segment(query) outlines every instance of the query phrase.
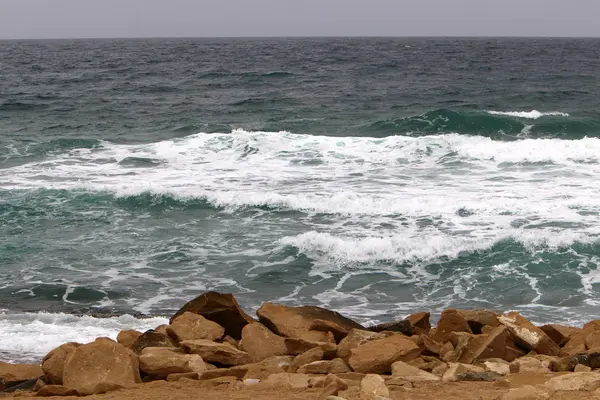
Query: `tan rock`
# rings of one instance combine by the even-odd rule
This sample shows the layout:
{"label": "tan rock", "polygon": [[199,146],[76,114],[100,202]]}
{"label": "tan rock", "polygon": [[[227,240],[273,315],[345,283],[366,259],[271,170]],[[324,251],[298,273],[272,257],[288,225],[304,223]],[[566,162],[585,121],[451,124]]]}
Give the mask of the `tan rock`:
{"label": "tan rock", "polygon": [[325,360],[317,361],[301,366],[297,371],[298,373],[309,374],[335,374],[342,373],[351,372],[350,368],[341,358],[337,358],[333,360]]}
{"label": "tan rock", "polygon": [[336,342],[333,333],[314,330],[309,330],[297,336],[300,339],[305,340],[310,342],[327,343],[331,343],[335,344]]}
{"label": "tan rock", "polygon": [[573,355],[585,352],[587,348],[585,344],[585,338],[593,332],[600,330],[600,320],[595,320],[589,322],[584,325],[583,329],[577,333],[573,334],[568,341],[563,347],[561,353],[565,355]]}
{"label": "tan rock", "polygon": [[267,379],[265,378],[272,374],[277,373],[289,372],[289,368],[294,359],[294,356],[274,356],[266,359],[258,363],[248,364],[238,367],[232,367],[235,368],[246,368],[247,370],[246,379]]}
{"label": "tan rock", "polygon": [[558,345],[562,347],[569,341],[571,337],[582,331],[582,328],[571,327],[555,324],[550,324],[539,327],[545,333]]}
{"label": "tan rock", "polygon": [[440,319],[436,328],[436,331],[433,339],[440,343],[446,343],[449,339],[451,332],[461,332],[472,333],[472,332],[467,322],[461,314],[455,309],[447,309],[442,312]]}
{"label": "tan rock", "polygon": [[160,325],[153,330],[165,336],[168,336],[167,329],[167,327],[170,325],[165,324],[161,325]]}
{"label": "tan rock", "polygon": [[141,354],[144,348],[149,347],[164,347],[171,348],[175,347],[171,339],[167,336],[153,330],[148,330],[141,335],[133,342],[129,348],[137,355]]}
{"label": "tan rock", "polygon": [[447,382],[455,382],[460,380],[460,374],[471,372],[477,373],[486,372],[483,368],[477,366],[465,364],[457,363],[450,363],[447,370],[444,373],[442,377],[442,381]]}
{"label": "tan rock", "polygon": [[42,369],[47,382],[52,385],[62,385],[63,381],[63,371],[66,360],[78,346],[82,344],[72,342],[68,342],[50,351],[44,358],[42,362]]}
{"label": "tan rock", "polygon": [[359,396],[360,400],[378,400],[379,397],[389,398],[390,394],[384,379],[380,375],[372,374],[368,374],[361,380],[360,387],[360,392]]}
{"label": "tan rock", "polygon": [[338,344],[337,349],[337,356],[343,359],[348,359],[350,356],[350,350],[355,348],[369,341],[383,338],[386,336],[379,333],[377,333],[359,329],[351,329],[346,337]]}
{"label": "tan rock", "polygon": [[586,366],[582,364],[577,364],[574,369],[574,372],[591,372],[592,370],[592,368],[588,366]]}
{"label": "tan rock", "polygon": [[260,322],[278,335],[295,338],[301,338],[303,334],[310,330],[312,323],[316,320],[331,321],[347,331],[351,329],[364,329],[361,325],[345,317],[338,313],[319,307],[312,306],[290,307],[282,305],[270,303],[265,303],[257,312]]}
{"label": "tan rock", "polygon": [[176,317],[186,312],[190,312],[201,315],[205,318],[216,323],[225,329],[225,334],[230,336],[237,340],[241,339],[241,333],[242,329],[245,325],[255,320],[242,310],[234,296],[230,294],[224,294],[211,291],[203,294],[185,304],[171,319],[171,324]]}
{"label": "tan rock", "polygon": [[225,329],[216,323],[207,319],[200,315],[189,312],[184,312],[184,313],[175,318],[171,324],[166,329],[169,337],[178,342],[189,340],[205,339],[215,341],[221,340],[225,333]]}
{"label": "tan rock", "polygon": [[222,338],[222,342],[224,343],[228,343],[235,347],[238,347],[239,349],[239,341],[235,339],[230,336],[227,335]]}
{"label": "tan rock", "polygon": [[43,387],[47,385],[47,383],[42,379],[38,379],[34,385],[31,389],[33,392],[37,392]]}
{"label": "tan rock", "polygon": [[446,343],[440,347],[440,351],[439,354],[440,358],[444,358],[447,354],[454,351],[454,346],[449,342]]}
{"label": "tan rock", "polygon": [[319,400],[328,398],[331,396],[338,396],[339,392],[348,389],[348,384],[341,379],[334,375],[330,374],[324,379],[323,386],[324,390],[319,394]]}
{"label": "tan rock", "polygon": [[467,344],[463,347],[458,360],[461,363],[470,364],[479,359],[494,358],[502,358],[505,356],[506,348],[506,338],[508,334],[505,326],[498,326],[488,334],[483,334],[475,336],[469,340]]}
{"label": "tan rock", "polygon": [[316,319],[311,322],[309,330],[327,332],[331,332],[333,335],[336,343],[338,343],[344,338],[348,335],[349,331],[348,326],[345,327],[336,323],[332,321],[326,320]]}
{"label": "tan rock", "polygon": [[263,325],[257,322],[246,325],[242,330],[242,339],[240,343],[240,349],[248,353],[253,362],[258,362],[273,356],[286,355],[289,353],[284,338],[275,334]]}
{"label": "tan rock", "polygon": [[442,345],[431,338],[428,335],[422,334],[417,337],[416,345],[417,344],[421,350],[421,353],[425,355],[430,355],[439,356]]}
{"label": "tan rock", "polygon": [[449,366],[447,363],[443,362],[431,370],[431,373],[441,378],[446,372],[449,368]]}
{"label": "tan rock", "polygon": [[511,334],[518,342],[529,350],[533,350],[540,354],[555,356],[560,353],[560,347],[540,329],[516,312],[511,312],[500,316],[499,319],[500,323],[506,326]]}
{"label": "tan rock", "polygon": [[592,372],[576,372],[568,374],[554,377],[546,382],[546,387],[554,391],[592,391],[600,388],[600,374]]}
{"label": "tan rock", "polygon": [[[244,379],[248,372],[248,365],[239,366],[228,368],[219,368],[211,370],[198,374],[198,380],[209,380],[213,379],[227,376],[231,376],[235,377],[239,379]],[[278,369],[278,370],[273,372],[277,373],[284,372],[283,369]]]}
{"label": "tan rock", "polygon": [[314,362],[323,360],[324,356],[323,350],[319,346],[309,350],[295,357],[287,372],[296,373],[300,367],[307,364]]}
{"label": "tan rock", "polygon": [[10,387],[25,381],[37,379],[45,374],[39,364],[13,364],[0,361],[0,380],[5,382],[6,386]]}
{"label": "tan rock", "polygon": [[208,369],[201,356],[194,354],[187,354],[179,349],[175,349],[156,347],[158,348],[145,348],[139,358],[140,370],[154,379],[165,379],[169,374],[188,373],[202,373]]}
{"label": "tan rock", "polygon": [[395,334],[380,339],[368,341],[357,347],[350,350],[349,364],[355,372],[368,373],[386,373],[391,371],[391,365],[397,361],[409,361],[420,356],[420,349],[413,341],[400,334]]}
{"label": "tan rock", "polygon": [[489,359],[485,361],[484,360],[483,364],[488,372],[489,371],[494,372],[502,376],[510,374],[510,363],[502,359]]}
{"label": "tan rock", "polygon": [[523,357],[527,354],[525,352],[521,350],[511,346],[507,346],[505,350],[505,355],[503,359],[509,362],[511,362],[521,357]]}
{"label": "tan rock", "polygon": [[335,343],[327,342],[318,342],[308,341],[303,339],[297,338],[285,338],[284,341],[287,351],[287,355],[298,355],[303,353],[311,349],[316,347],[320,347],[325,353],[337,353],[337,346]]}
{"label": "tan rock", "polygon": [[66,387],[61,385],[44,385],[35,395],[39,397],[68,396],[77,396],[78,393],[75,389]]}
{"label": "tan rock", "polygon": [[411,382],[434,381],[439,381],[440,377],[433,374],[412,366],[402,361],[399,361],[392,364],[392,376],[395,377],[404,379]]}
{"label": "tan rock", "polygon": [[221,387],[225,387],[229,389],[238,387],[238,385],[243,384],[241,380],[235,377],[231,376],[226,376],[224,377],[216,378],[209,380],[202,381],[201,384],[202,387],[208,387],[212,388]]}
{"label": "tan rock", "polygon": [[452,344],[454,350],[457,350],[458,352],[462,352],[462,350],[470,341],[475,335],[465,332],[451,332],[447,340]]}
{"label": "tan rock", "polygon": [[309,386],[309,382],[310,376],[305,374],[293,373],[295,374],[287,373],[278,373],[267,376],[269,377],[260,383],[261,386],[269,388],[290,389],[307,389]]}
{"label": "tan rock", "polygon": [[502,394],[501,400],[546,400],[550,398],[550,395],[546,389],[534,386],[529,385],[525,386],[511,389],[503,395]]}
{"label": "tan rock", "polygon": [[346,381],[357,381],[359,382],[367,375],[365,374],[354,372],[347,372],[349,373],[344,373],[336,374],[337,377]]}
{"label": "tan rock", "polygon": [[100,382],[95,386],[93,390],[93,394],[103,394],[119,390],[125,389],[126,387],[122,385],[116,383],[108,382]]}
{"label": "tan rock", "polygon": [[199,380],[199,374],[195,372],[187,372],[183,373],[174,373],[167,375],[166,380],[169,382],[173,382],[178,381],[182,379],[197,380]]}
{"label": "tan rock", "polygon": [[228,366],[247,364],[251,363],[251,358],[246,352],[242,351],[227,343],[218,343],[204,339],[184,341],[180,343],[181,347],[188,353],[200,355],[204,361],[211,363]]}
{"label": "tan rock", "polygon": [[410,322],[413,332],[417,334],[424,334],[428,335],[431,329],[430,316],[430,312],[420,312],[413,314],[409,315],[406,319]]}
{"label": "tan rock", "polygon": [[142,334],[143,333],[135,330],[123,330],[118,333],[117,338],[117,342],[125,347],[130,348],[130,347]]}
{"label": "tan rock", "polygon": [[509,368],[511,373],[531,373],[542,374],[551,372],[547,366],[544,366],[541,360],[528,356],[517,359],[510,363]]}
{"label": "tan rock", "polygon": [[93,394],[98,390],[97,385],[102,384],[125,386],[141,382],[139,371],[138,357],[123,346],[109,339],[99,337],[94,342],[77,347],[66,361],[63,373],[63,382],[64,386],[75,389],[81,395]]}
{"label": "tan rock", "polygon": [[599,331],[595,331],[586,336],[584,342],[588,350],[600,350],[600,329]]}
{"label": "tan rock", "polygon": [[500,323],[498,319],[498,315],[495,311],[486,309],[481,309],[465,310],[459,309],[458,312],[467,322],[473,333],[478,334],[483,333],[481,329],[485,326],[497,327]]}

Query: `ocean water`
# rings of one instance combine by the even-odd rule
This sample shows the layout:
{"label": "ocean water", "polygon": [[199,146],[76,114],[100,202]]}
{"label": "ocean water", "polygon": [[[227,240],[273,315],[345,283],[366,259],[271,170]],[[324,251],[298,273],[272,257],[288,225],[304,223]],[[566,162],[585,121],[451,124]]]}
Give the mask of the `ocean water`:
{"label": "ocean water", "polygon": [[326,306],[364,323],[387,321],[424,310],[436,313],[448,307],[518,310],[536,322],[583,323],[600,315],[600,39],[427,39],[341,38],[337,39],[181,39],[0,42],[0,360],[35,360],[66,340],[85,341],[126,328],[148,329],[161,323],[188,300],[207,290],[232,292],[250,313],[265,301]]}

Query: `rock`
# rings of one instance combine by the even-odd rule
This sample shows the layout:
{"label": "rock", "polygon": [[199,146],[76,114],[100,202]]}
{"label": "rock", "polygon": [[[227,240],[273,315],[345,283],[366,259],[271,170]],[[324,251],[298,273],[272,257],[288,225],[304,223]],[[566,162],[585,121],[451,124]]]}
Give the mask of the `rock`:
{"label": "rock", "polygon": [[[8,383],[3,384],[7,386],[2,390],[7,393],[13,393],[19,391],[38,391],[33,389],[38,382],[42,382],[41,379],[33,378],[35,379],[31,379],[23,381],[15,381]],[[4,382],[1,380],[0,378],[0,382]]]}
{"label": "rock", "polygon": [[359,382],[367,375],[365,374],[354,372],[349,372],[347,373],[336,374],[337,377],[346,381],[355,381]]}
{"label": "rock", "polygon": [[521,350],[511,346],[507,346],[505,350],[505,355],[503,359],[509,362],[511,362],[517,359],[526,355],[526,353],[525,352]]}
{"label": "rock", "polygon": [[309,350],[295,357],[293,361],[288,370],[288,372],[292,373],[297,372],[300,367],[307,364],[314,362],[323,360],[324,356],[323,350],[319,346]]}
{"label": "rock", "polygon": [[379,339],[368,341],[350,350],[349,364],[355,372],[368,373],[387,373],[391,371],[391,365],[397,361],[409,361],[420,356],[420,349],[413,341],[400,334],[393,334],[393,335]]}
{"label": "rock", "polygon": [[441,378],[449,368],[449,365],[446,363],[442,362],[441,364],[432,369],[431,373]]}
{"label": "rock", "polygon": [[173,343],[169,337],[153,330],[148,330],[138,337],[135,342],[131,344],[130,348],[134,353],[138,355],[142,353],[143,349],[150,347],[164,347],[171,348],[175,347]]}
{"label": "rock", "polygon": [[553,391],[592,391],[600,387],[600,374],[592,372],[575,372],[569,374],[553,377],[545,383],[546,387]]}
{"label": "rock", "polygon": [[230,376],[223,376],[225,377],[216,378],[209,380],[202,381],[201,384],[204,387],[213,387],[211,388],[220,387],[224,387],[233,388],[240,384],[242,381],[236,377]]}
{"label": "rock", "polygon": [[587,335],[584,341],[585,345],[588,350],[600,350],[600,331],[594,331]]}
{"label": "rock", "polygon": [[386,336],[379,333],[377,333],[359,329],[351,329],[346,337],[341,341],[337,347],[337,356],[343,359],[347,360],[350,356],[350,351],[358,346],[373,340],[384,338]]}
{"label": "rock", "polygon": [[532,357],[528,356],[517,359],[510,363],[509,368],[511,373],[533,373],[542,374],[551,372],[549,368],[543,365],[542,361]]}
{"label": "rock", "polygon": [[221,340],[225,333],[225,329],[216,323],[207,319],[200,315],[189,312],[184,312],[184,313],[175,318],[171,324],[166,328],[168,336],[178,343],[182,341],[190,340],[205,339],[215,341]]}
{"label": "rock", "polygon": [[486,371],[483,368],[471,365],[464,364],[458,363],[450,363],[447,370],[445,372],[442,377],[442,381],[447,382],[455,382],[461,380],[461,374],[470,373],[468,372],[475,373],[481,373]]}
{"label": "rock", "polygon": [[176,318],[185,312],[191,312],[202,316],[207,319],[216,323],[225,329],[225,334],[230,336],[237,340],[241,339],[241,333],[242,329],[245,325],[254,321],[254,319],[245,313],[241,308],[232,294],[224,294],[211,291],[203,294],[185,304],[171,319],[171,323]]}
{"label": "rock", "polygon": [[440,347],[439,355],[442,360],[448,353],[449,353],[454,351],[454,347],[451,342],[448,342],[446,343]]}
{"label": "rock", "polygon": [[62,385],[63,381],[63,370],[66,359],[70,356],[75,349],[82,344],[72,342],[68,342],[50,351],[44,358],[42,362],[42,369],[48,384],[55,385]]}
{"label": "rock", "polygon": [[222,338],[222,342],[224,343],[228,343],[235,347],[239,347],[239,341],[235,339],[230,336],[227,335]]}
{"label": "rock", "polygon": [[555,356],[560,353],[560,347],[540,329],[516,312],[511,312],[500,316],[499,319],[500,323],[506,326],[511,334],[519,344],[530,350],[533,350],[540,354]]}
{"label": "rock", "polygon": [[78,392],[75,389],[66,387],[61,385],[44,385],[35,395],[40,397],[67,396],[77,396]]}
{"label": "rock", "polygon": [[309,385],[309,376],[305,374],[292,373],[276,373],[278,374],[273,374],[259,384],[268,388],[287,389],[307,389]]}
{"label": "rock", "polygon": [[447,309],[442,312],[440,319],[436,328],[436,331],[433,339],[440,343],[445,343],[449,340],[451,332],[465,332],[471,334],[472,332],[467,322],[456,309]]}
{"label": "rock", "polygon": [[428,335],[422,334],[418,336],[416,343],[419,347],[421,349],[421,353],[425,355],[430,355],[439,356],[442,345],[429,337]]}
{"label": "rock", "polygon": [[334,336],[335,342],[338,343],[344,338],[348,335],[349,331],[348,327],[342,326],[332,321],[317,319],[311,322],[309,329],[313,331],[331,332]]}
{"label": "rock", "polygon": [[343,329],[348,331],[351,329],[364,329],[361,325],[345,317],[338,313],[323,308],[312,306],[291,307],[270,303],[265,303],[257,312],[259,321],[275,333],[281,336],[296,338],[301,338],[303,334],[309,331],[312,324],[315,320],[330,321],[338,325]]}
{"label": "rock", "polygon": [[176,373],[168,374],[166,378],[167,382],[173,382],[178,381],[182,379],[199,380],[199,374],[195,372],[186,372],[184,373]]}
{"label": "rock", "polygon": [[336,344],[334,335],[330,332],[325,332],[313,330],[308,330],[300,335],[298,338],[309,342],[325,343],[329,343]]}
{"label": "rock", "polygon": [[388,389],[383,378],[379,375],[373,374],[368,374],[361,380],[360,387],[360,394],[359,396],[360,400],[378,400],[379,397],[389,398],[390,394]]}
{"label": "rock", "polygon": [[333,352],[337,352],[337,347],[335,343],[325,342],[315,342],[297,338],[285,338],[284,341],[287,351],[287,355],[298,355],[303,353],[313,348],[318,347],[322,348],[324,352],[328,353]]}
{"label": "rock", "polygon": [[431,329],[430,316],[430,312],[421,312],[409,315],[406,319],[411,323],[412,331],[415,333],[428,335]]}
{"label": "rock", "polygon": [[17,385],[25,381],[35,380],[44,375],[44,373],[39,365],[35,364],[12,364],[0,361],[0,380],[3,381],[6,388]]}
{"label": "rock", "polygon": [[457,310],[460,315],[466,320],[471,330],[475,334],[481,334],[483,326],[497,327],[500,323],[498,319],[498,315],[495,311],[486,309],[476,309],[472,310]]}
{"label": "rock", "polygon": [[461,352],[463,348],[467,345],[472,338],[474,338],[474,335],[466,332],[451,332],[447,340],[452,344],[454,350]]}
{"label": "rock", "polygon": [[503,375],[501,375],[495,372],[489,371],[473,372],[475,371],[466,371],[468,372],[457,373],[456,376],[457,381],[480,381],[493,382]]}
{"label": "rock", "polygon": [[125,386],[119,384],[108,382],[100,382],[95,386],[93,390],[93,394],[104,394],[106,393],[115,391],[125,389]]}
{"label": "rock", "polygon": [[328,398],[331,396],[336,396],[340,393],[338,392],[348,389],[348,384],[341,379],[334,375],[330,374],[325,379],[323,383],[324,390],[319,394],[319,400]]}
{"label": "rock", "polygon": [[258,362],[272,356],[287,355],[288,353],[284,338],[275,334],[263,325],[257,322],[246,325],[242,330],[242,339],[240,343],[240,349],[248,353],[253,362]]}
{"label": "rock", "polygon": [[412,366],[402,361],[399,361],[392,364],[392,376],[396,378],[401,378],[411,382],[432,381],[439,381],[440,377],[433,374]]}
{"label": "rock", "polygon": [[550,398],[550,395],[547,390],[537,387],[529,385],[525,386],[511,389],[503,395],[502,394],[501,400],[546,400]]}
{"label": "rock", "polygon": [[[221,368],[215,369],[198,374],[198,380],[209,380],[226,376],[231,376],[235,377],[239,379],[244,379],[248,372],[248,366],[235,366],[237,367],[225,368]],[[275,371],[278,372],[283,372],[283,369]]]}
{"label": "rock", "polygon": [[242,351],[227,343],[218,343],[204,339],[184,341],[180,343],[183,349],[188,353],[200,355],[204,361],[225,366],[232,366],[252,363],[251,362],[251,358],[248,353]]}
{"label": "rock", "polygon": [[164,324],[155,328],[154,331],[155,331],[163,335],[168,336],[167,329],[167,327],[170,325]]}
{"label": "rock", "polygon": [[264,360],[258,363],[248,364],[242,366],[234,367],[231,369],[244,368],[248,371],[244,377],[247,379],[251,378],[262,379],[266,379],[269,375],[277,373],[289,372],[289,368],[294,358],[293,356],[275,356]]}
{"label": "rock", "polygon": [[510,374],[510,364],[506,361],[502,359],[489,359],[483,362],[483,364],[487,371],[491,371],[503,376]]}
{"label": "rock", "polygon": [[398,332],[408,336],[412,336],[412,324],[407,320],[400,320],[394,322],[384,323],[369,327],[367,329],[373,332],[382,332],[386,331],[393,332]]}
{"label": "rock", "polygon": [[587,349],[585,344],[585,340],[592,332],[600,330],[600,320],[595,320],[587,323],[584,326],[579,332],[572,335],[566,344],[565,343],[562,349],[562,354],[567,355],[573,355],[581,353],[585,353]]}
{"label": "rock", "polygon": [[582,364],[577,364],[574,369],[574,372],[591,372],[592,370],[593,369],[588,366],[586,366]]}
{"label": "rock", "polygon": [[34,385],[31,390],[34,392],[38,392],[41,388],[47,385],[47,383],[42,379],[38,379]]}
{"label": "rock", "polygon": [[144,349],[139,357],[140,370],[154,379],[165,379],[169,374],[190,373],[202,373],[208,369],[201,356],[194,354],[185,354],[181,349],[160,348],[162,347],[153,348],[149,347]]}
{"label": "rock", "polygon": [[351,370],[347,364],[340,358],[337,358],[333,360],[327,360],[317,361],[301,366],[297,371],[298,373],[307,374],[335,374],[342,373],[351,372]]}
{"label": "rock", "polygon": [[64,366],[63,377],[63,385],[76,390],[80,395],[95,394],[97,384],[105,384],[125,386],[141,382],[139,371],[138,358],[125,347],[107,338],[100,338],[91,343],[79,346],[71,353]]}
{"label": "rock", "polygon": [[502,358],[505,356],[506,348],[506,338],[508,334],[505,326],[498,326],[488,334],[483,334],[472,337],[462,349],[458,358],[459,363],[463,363],[470,364],[479,359],[494,358]]}
{"label": "rock", "polygon": [[558,345],[562,347],[569,341],[571,337],[582,331],[581,328],[570,327],[556,324],[550,324],[539,327],[545,333]]}
{"label": "rock", "polygon": [[125,347],[130,348],[130,347],[142,334],[141,332],[134,330],[123,330],[118,333],[117,338],[117,342]]}

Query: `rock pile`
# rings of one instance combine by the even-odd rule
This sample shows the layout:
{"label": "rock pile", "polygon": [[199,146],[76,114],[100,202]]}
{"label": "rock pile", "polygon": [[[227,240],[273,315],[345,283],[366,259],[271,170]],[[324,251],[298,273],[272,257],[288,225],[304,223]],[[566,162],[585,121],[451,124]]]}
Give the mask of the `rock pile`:
{"label": "rock pile", "polygon": [[260,385],[266,388],[304,389],[319,388],[322,399],[343,395],[344,391],[355,390],[363,400],[388,398],[392,390],[407,389],[425,382],[499,381],[512,374],[548,374],[545,384],[512,389],[506,392],[504,399],[525,398],[530,395],[549,399],[555,391],[594,390],[600,389],[600,373],[593,371],[600,368],[600,321],[593,321],[580,328],[552,325],[537,326],[516,312],[499,315],[492,310],[466,310],[448,309],[443,311],[436,327],[432,329],[427,312],[410,315],[406,319],[372,327],[365,327],[335,312],[318,307],[294,307],[265,303],[257,312],[257,320],[245,313],[232,295],[208,292],[189,302],[171,318],[170,324],[145,332],[121,331],[116,341],[101,337],[88,344],[66,343],[48,353],[40,366],[0,363],[0,390],[28,389],[40,396],[88,395],[112,391],[156,380],[176,381],[187,379],[203,381],[212,386],[226,385],[235,386]]}

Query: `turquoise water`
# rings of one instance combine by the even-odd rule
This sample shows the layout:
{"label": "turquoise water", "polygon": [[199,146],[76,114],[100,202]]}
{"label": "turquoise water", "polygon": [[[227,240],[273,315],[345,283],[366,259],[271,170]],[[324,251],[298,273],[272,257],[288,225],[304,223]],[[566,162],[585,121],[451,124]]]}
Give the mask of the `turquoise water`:
{"label": "turquoise water", "polygon": [[[163,317],[205,290],[232,291],[249,311],[266,301],[331,307],[364,323],[391,320],[419,310],[437,311],[450,306],[519,310],[537,322],[556,321],[577,323],[597,317],[600,244],[600,96],[599,81],[600,39],[339,39],[193,39],[0,42],[0,309],[0,357],[19,351],[35,357],[65,339],[90,337],[126,326],[151,323],[121,315]],[[56,335],[38,345],[40,329],[56,329]]]}

